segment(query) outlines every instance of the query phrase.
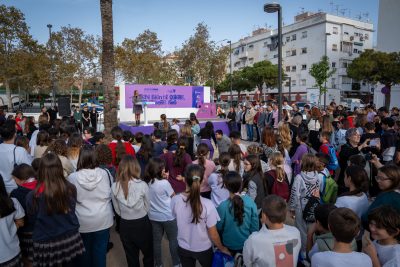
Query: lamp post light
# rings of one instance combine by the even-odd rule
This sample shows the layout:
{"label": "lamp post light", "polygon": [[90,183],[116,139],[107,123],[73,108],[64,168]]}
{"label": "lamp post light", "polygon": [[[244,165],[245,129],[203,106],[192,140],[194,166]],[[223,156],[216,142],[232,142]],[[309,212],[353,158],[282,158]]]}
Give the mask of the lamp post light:
{"label": "lamp post light", "polygon": [[49,24],[47,26],[49,30],[49,41],[51,57],[50,56],[51,62],[51,70],[50,72],[51,76],[51,80],[52,98],[52,105],[54,108],[56,100],[55,91],[55,83],[54,78],[55,74],[54,63],[53,42],[52,37],[52,26],[53,25]]}
{"label": "lamp post light", "polygon": [[232,42],[233,41],[229,40],[226,42],[229,43],[230,60],[230,106],[233,107],[233,102],[232,85]]}
{"label": "lamp post light", "polygon": [[[325,57],[327,57],[327,49],[328,45],[327,40],[328,42],[328,36],[332,35],[330,34],[332,33],[327,33],[329,32],[325,33]],[[325,89],[324,98],[324,109],[326,109],[327,93],[327,81],[325,81],[325,86],[324,84]]]}
{"label": "lamp post light", "polygon": [[269,13],[273,13],[278,12],[278,91],[279,95],[278,106],[278,121],[282,120],[281,119],[282,113],[282,8],[280,4],[276,3],[272,3],[270,4],[265,4],[264,7],[264,12]]}

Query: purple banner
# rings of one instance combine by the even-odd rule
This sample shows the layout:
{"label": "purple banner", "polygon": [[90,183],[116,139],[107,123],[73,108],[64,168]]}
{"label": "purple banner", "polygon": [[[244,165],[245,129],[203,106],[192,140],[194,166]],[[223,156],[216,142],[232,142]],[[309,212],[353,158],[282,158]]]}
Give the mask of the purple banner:
{"label": "purple banner", "polygon": [[158,85],[151,85],[133,84],[125,85],[125,108],[132,108],[132,98],[135,90],[137,90],[143,102],[153,102],[156,104],[149,104],[148,107],[151,108],[196,108],[201,107],[204,101],[204,87],[198,86],[180,86]]}

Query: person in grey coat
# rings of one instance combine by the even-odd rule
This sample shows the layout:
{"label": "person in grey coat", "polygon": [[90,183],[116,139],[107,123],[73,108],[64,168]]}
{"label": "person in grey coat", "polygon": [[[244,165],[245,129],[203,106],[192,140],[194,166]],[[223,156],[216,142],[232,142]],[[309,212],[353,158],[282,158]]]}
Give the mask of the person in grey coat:
{"label": "person in grey coat", "polygon": [[241,123],[242,111],[243,113],[242,108],[242,106],[241,105],[237,107],[236,116],[237,131],[238,129],[239,133],[241,128]]}
{"label": "person in grey coat", "polygon": [[223,134],[222,130],[216,130],[215,135],[217,141],[217,145],[219,153],[220,154],[224,152],[228,152],[229,148],[231,144],[231,142],[230,138]]}
{"label": "person in grey coat", "polygon": [[261,142],[261,134],[266,125],[267,114],[265,112],[264,107],[267,107],[265,106],[261,107],[259,107],[258,112],[259,112],[257,121],[258,135],[260,144]]}

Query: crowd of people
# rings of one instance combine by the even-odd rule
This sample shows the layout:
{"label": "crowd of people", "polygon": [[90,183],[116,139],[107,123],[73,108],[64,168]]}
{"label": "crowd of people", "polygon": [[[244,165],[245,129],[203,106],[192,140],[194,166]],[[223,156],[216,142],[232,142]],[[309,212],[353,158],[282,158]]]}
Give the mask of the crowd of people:
{"label": "crowd of people", "polygon": [[110,131],[111,139],[87,124],[80,130],[75,115],[51,121],[43,112],[39,117],[37,128],[20,132],[27,120],[21,114],[14,118],[1,119],[0,170],[0,266],[106,266],[106,254],[113,246],[110,240],[110,230],[113,226],[119,234],[125,253],[128,266],[140,266],[140,258],[144,267],[168,266],[162,253],[162,239],[167,238],[173,266],[194,267],[198,261],[202,267],[212,266],[218,255],[241,266],[361,266],[400,266],[400,120],[398,108],[393,108],[390,113],[386,108],[377,109],[372,105],[351,112],[333,102],[325,110],[307,105],[301,110],[284,102],[281,117],[275,103],[250,103],[230,110],[226,118],[230,133],[216,129],[210,120],[202,128],[194,113],[184,122],[174,119],[170,121],[162,114],[151,135],[123,130],[117,126]]}

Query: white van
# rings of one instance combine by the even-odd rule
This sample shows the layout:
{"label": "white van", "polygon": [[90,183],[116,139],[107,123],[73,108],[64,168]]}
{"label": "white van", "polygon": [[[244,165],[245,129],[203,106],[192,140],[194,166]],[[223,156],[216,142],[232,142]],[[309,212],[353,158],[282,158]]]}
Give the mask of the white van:
{"label": "white van", "polygon": [[365,104],[361,99],[355,98],[343,98],[340,104],[349,109],[354,110],[355,107],[359,108],[364,109],[366,105]]}

